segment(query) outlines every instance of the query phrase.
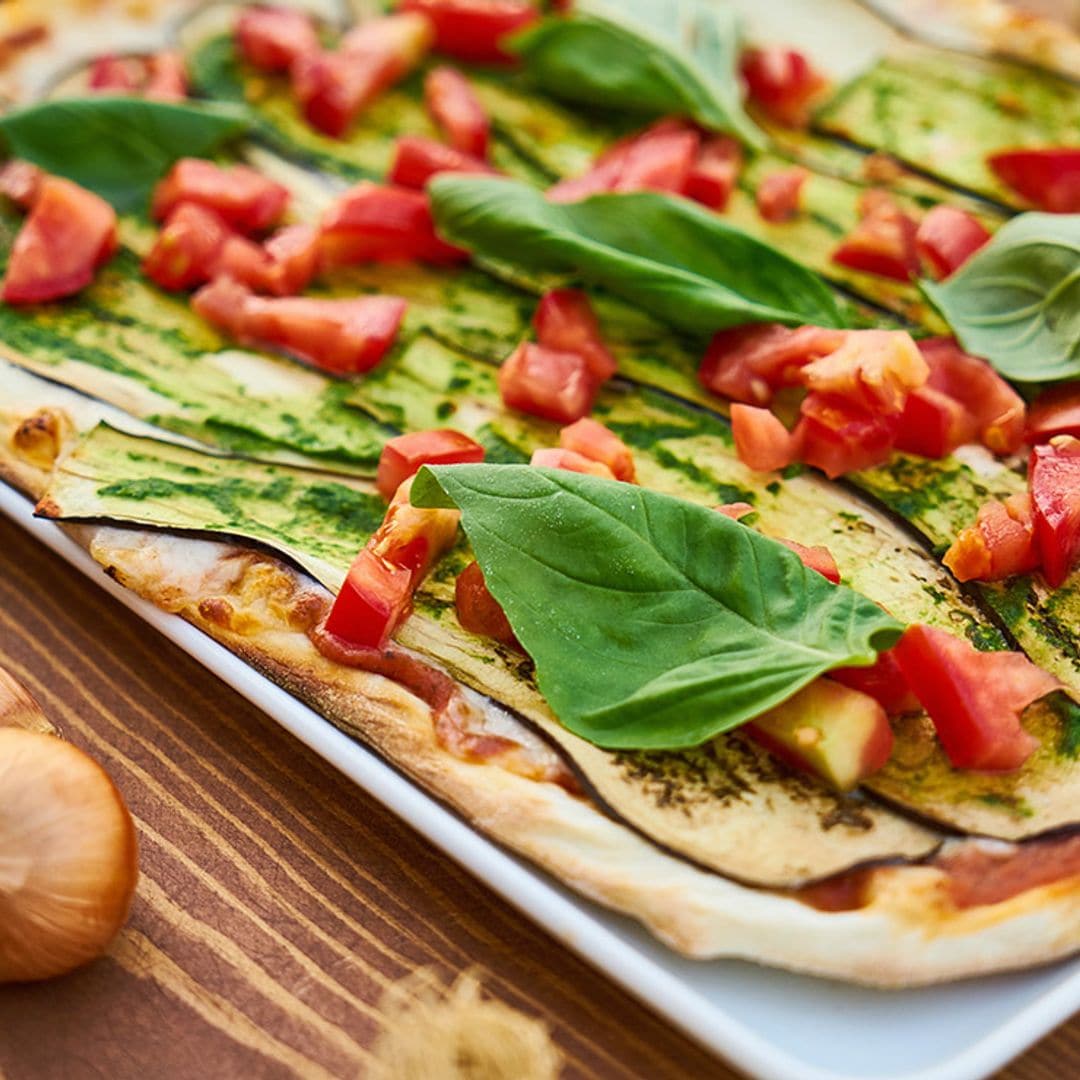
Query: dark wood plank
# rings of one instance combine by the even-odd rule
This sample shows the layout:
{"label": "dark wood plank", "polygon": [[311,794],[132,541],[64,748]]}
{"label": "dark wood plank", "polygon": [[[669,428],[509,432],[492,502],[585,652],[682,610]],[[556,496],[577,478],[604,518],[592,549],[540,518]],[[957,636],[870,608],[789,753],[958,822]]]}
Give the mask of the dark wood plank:
{"label": "dark wood plank", "polygon": [[[218,1076],[331,1077],[354,1075],[367,1064],[379,1024],[379,1002],[387,986],[421,966],[448,978],[479,965],[491,994],[547,1022],[567,1061],[566,1077],[731,1077],[730,1073],[561,947],[203,669],[6,520],[0,519],[0,661],[25,683],[66,736],[103,762],[121,787],[139,824],[143,875],[130,923],[107,958],[71,976],[45,985],[0,988],[0,1076],[13,1080],[106,1076],[113,1080]],[[1080,1064],[1079,1020],[1057,1032],[1006,1074],[1012,1080],[1058,1080]]]}

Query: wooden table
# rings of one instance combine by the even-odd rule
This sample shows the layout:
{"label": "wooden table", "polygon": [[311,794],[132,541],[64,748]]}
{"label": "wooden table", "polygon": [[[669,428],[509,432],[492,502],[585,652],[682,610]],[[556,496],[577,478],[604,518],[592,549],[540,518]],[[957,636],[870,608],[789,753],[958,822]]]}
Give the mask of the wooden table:
{"label": "wooden table", "polygon": [[[67,978],[43,985],[0,988],[0,1076],[7,1080],[126,1080],[234,1077],[353,1077],[362,1074],[380,1027],[379,1003],[388,985],[424,965],[448,978],[479,965],[490,994],[546,1021],[566,1059],[565,1077],[722,1078],[733,1075],[543,933],[211,675],[13,525],[0,517],[0,661],[25,683],[64,734],[105,764],[127,798],[140,830],[142,876],[130,923],[105,959]],[[1011,1080],[1060,1080],[1080,1073],[1079,1018],[1045,1041],[1005,1074]]]}

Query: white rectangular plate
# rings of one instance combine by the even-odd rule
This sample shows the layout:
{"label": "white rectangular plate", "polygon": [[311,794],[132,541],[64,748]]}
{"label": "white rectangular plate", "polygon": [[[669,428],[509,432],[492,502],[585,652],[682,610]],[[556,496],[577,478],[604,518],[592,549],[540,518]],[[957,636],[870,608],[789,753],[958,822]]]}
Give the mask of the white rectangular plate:
{"label": "white rectangular plate", "polygon": [[113,582],[91,558],[55,524],[32,518],[30,502],[0,483],[0,510],[205,666],[549,932],[699,1042],[755,1077],[789,1080],[982,1080],[1080,1008],[1080,960],[1033,972],[912,991],[878,991],[764,969],[738,961],[698,962],[677,956],[633,923],[581,898],[493,844],[395,770],[179,617],[167,614]]}

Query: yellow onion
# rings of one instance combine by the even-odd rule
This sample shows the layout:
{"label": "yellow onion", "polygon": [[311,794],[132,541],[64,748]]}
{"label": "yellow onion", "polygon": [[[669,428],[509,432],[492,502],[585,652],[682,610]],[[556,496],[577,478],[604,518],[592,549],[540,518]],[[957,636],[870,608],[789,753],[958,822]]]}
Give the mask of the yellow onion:
{"label": "yellow onion", "polygon": [[51,735],[25,728],[0,726],[0,982],[46,979],[67,972],[101,955],[125,922],[138,878],[137,847],[133,821],[117,789],[102,768],[82,751]]}

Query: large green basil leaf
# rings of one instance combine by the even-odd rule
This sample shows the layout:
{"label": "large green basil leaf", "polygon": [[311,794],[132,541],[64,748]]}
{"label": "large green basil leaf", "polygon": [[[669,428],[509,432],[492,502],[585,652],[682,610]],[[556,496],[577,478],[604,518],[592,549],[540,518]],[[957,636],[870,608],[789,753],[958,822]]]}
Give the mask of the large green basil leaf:
{"label": "large green basil leaf", "polygon": [[845,587],[832,585],[783,545],[704,507],[629,485],[561,471],[513,465],[470,465],[423,468],[411,490],[414,505],[460,508],[463,526],[490,587],[536,666],[538,684],[560,721],[577,734],[605,748],[673,749],[694,746],[761,714],[832,668],[869,664],[898,639],[903,626],[870,600]]}
{"label": "large green basil leaf", "polygon": [[967,351],[987,359],[1002,374],[1021,383],[1080,377],[1080,215],[1026,213],[1005,224],[990,241],[954,274],[941,283],[922,282],[925,293],[941,313]]}
{"label": "large green basil leaf", "polygon": [[500,178],[443,175],[429,185],[436,222],[446,238],[477,254],[533,271],[574,274],[587,283],[605,288],[681,329],[704,335],[749,322],[842,326],[844,321],[834,295],[819,276],[766,244],[726,223],[717,215],[685,199],[654,193],[600,194],[578,203],[555,204],[533,187]]}
{"label": "large green basil leaf", "polygon": [[739,38],[737,21],[731,10],[694,0],[625,0],[617,5],[596,0],[580,4],[573,15],[550,18],[512,38],[511,49],[521,57],[528,75],[535,84],[552,96],[578,103],[655,116],[675,114],[692,118],[708,129],[730,132],[757,149],[765,145],[764,135],[742,109],[736,66]]}
{"label": "large green basil leaf", "polygon": [[175,161],[184,156],[204,156],[248,129],[251,120],[245,108],[232,105],[195,103],[168,103],[105,95],[99,97],[51,100],[0,116],[0,134],[10,155],[32,162],[51,173],[64,176],[106,198],[120,213],[143,211],[154,185]]}

